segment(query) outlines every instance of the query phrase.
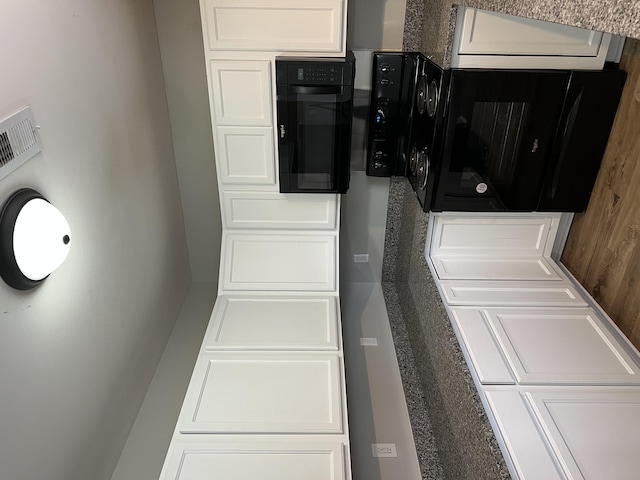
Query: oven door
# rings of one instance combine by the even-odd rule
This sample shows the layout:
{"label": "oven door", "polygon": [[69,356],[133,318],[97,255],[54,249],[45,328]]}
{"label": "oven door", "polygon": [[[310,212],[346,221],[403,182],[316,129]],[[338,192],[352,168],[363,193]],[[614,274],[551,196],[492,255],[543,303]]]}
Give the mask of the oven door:
{"label": "oven door", "polygon": [[432,209],[436,211],[497,211],[501,210],[536,211],[570,73],[562,71],[546,71],[542,72],[524,71],[453,70],[450,77],[444,139],[439,175]]}
{"label": "oven door", "polygon": [[298,192],[311,193],[346,193],[348,187],[351,138],[353,91],[353,86],[311,86],[289,85],[278,87],[277,98],[279,150],[280,189],[282,193]]}

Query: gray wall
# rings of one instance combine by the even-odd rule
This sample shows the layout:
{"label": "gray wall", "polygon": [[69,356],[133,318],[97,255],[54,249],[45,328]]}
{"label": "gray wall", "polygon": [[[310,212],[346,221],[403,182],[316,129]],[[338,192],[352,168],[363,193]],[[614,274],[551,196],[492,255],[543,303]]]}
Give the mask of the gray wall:
{"label": "gray wall", "polygon": [[154,14],[150,3],[131,0],[61,0],[54,2],[23,0],[4,4],[0,24],[3,66],[0,78],[0,118],[29,103],[42,134],[43,152],[0,182],[0,203],[16,189],[25,186],[36,187],[67,216],[72,232],[72,249],[65,263],[38,289],[29,293],[15,292],[0,281],[0,382],[3,391],[0,412],[0,479],[96,480],[109,478],[190,284],[190,276],[184,229]]}
{"label": "gray wall", "polygon": [[170,118],[176,165],[179,181],[193,282],[211,282],[217,285],[222,228],[214,157],[212,132],[198,0],[154,0],[154,4]]}

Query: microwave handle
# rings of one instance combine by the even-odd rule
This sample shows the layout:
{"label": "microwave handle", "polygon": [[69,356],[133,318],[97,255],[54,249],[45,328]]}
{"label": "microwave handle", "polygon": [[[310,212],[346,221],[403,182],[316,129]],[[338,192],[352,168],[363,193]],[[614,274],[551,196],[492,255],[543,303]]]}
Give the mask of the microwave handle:
{"label": "microwave handle", "polygon": [[340,94],[342,90],[341,86],[307,86],[294,85],[290,86],[291,93],[306,95],[319,95]]}

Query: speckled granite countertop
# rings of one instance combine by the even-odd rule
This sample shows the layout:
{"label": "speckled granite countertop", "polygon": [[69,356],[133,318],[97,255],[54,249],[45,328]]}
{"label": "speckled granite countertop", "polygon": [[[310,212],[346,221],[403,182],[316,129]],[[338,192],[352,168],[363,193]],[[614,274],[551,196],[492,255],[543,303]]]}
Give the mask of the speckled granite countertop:
{"label": "speckled granite countertop", "polygon": [[440,65],[447,69],[450,63],[457,9],[459,5],[479,8],[519,16],[576,26],[640,39],[640,2],[635,0],[454,0],[408,0],[405,21],[404,49],[423,52]]}
{"label": "speckled granite countertop", "polygon": [[383,264],[382,284],[417,451],[424,480],[456,479],[491,480],[511,478],[453,329],[424,256],[428,215],[422,211],[407,178],[392,176],[389,196]]}

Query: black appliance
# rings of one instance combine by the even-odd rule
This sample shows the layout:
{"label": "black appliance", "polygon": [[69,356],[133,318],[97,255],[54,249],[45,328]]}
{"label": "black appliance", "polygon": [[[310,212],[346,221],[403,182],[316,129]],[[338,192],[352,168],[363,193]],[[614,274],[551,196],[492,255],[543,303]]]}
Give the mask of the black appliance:
{"label": "black appliance", "polygon": [[[399,123],[402,141],[397,141],[393,174],[401,175],[404,168],[424,210],[443,211],[556,211],[579,212],[586,208],[607,142],[626,76],[625,72],[612,69],[600,71],[441,69],[419,53],[375,53],[372,92],[384,81],[388,59],[399,56],[407,66],[407,58],[416,58],[416,74],[410,65],[408,71],[414,82],[400,94],[399,103],[412,105],[406,124]],[[371,140],[368,163],[375,163],[376,147],[384,142],[376,137],[376,118],[372,118],[370,129]],[[372,102],[387,101],[383,95],[373,94]],[[421,104],[428,115],[419,114]]]}
{"label": "black appliance", "polygon": [[354,79],[355,73],[355,58],[351,52],[345,58],[310,58],[276,57],[276,84],[279,151],[279,167],[280,193],[344,193],[348,190],[350,175],[349,167],[350,159]]}

